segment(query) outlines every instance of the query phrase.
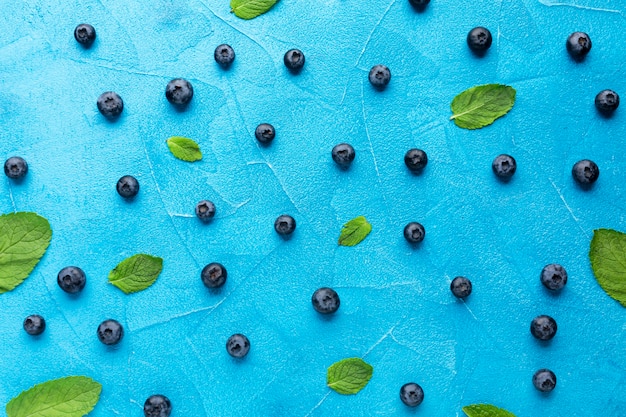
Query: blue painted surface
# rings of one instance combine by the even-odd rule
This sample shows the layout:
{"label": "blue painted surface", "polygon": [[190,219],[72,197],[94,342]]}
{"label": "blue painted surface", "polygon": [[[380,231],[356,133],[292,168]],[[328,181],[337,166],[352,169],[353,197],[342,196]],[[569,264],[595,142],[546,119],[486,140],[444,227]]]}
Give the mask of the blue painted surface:
{"label": "blue painted surface", "polygon": [[[549,0],[521,0],[457,2],[434,0],[424,13],[416,13],[405,0],[325,0],[315,3],[281,1],[270,13],[248,22],[231,15],[226,1],[101,1],[63,2],[47,0],[1,3],[0,10],[0,158],[21,154],[30,164],[28,178],[18,185],[1,178],[0,212],[35,211],[49,219],[54,232],[50,249],[30,277],[14,291],[0,296],[0,405],[37,382],[68,375],[89,375],[103,384],[102,398],[91,416],[139,416],[146,397],[159,392],[171,398],[175,416],[455,416],[469,403],[490,402],[524,416],[621,416],[626,406],[626,310],[606,295],[594,280],[586,254],[594,228],[625,229],[625,108],[609,120],[598,116],[592,103],[597,92],[608,87],[624,94],[625,5],[612,0],[564,0],[552,7]],[[516,87],[518,99],[511,113],[485,129],[467,132],[448,121],[451,98],[468,87],[495,81]],[[106,282],[108,273],[120,260],[140,251],[164,257],[164,270],[153,288],[128,296]],[[325,387],[326,368],[335,361],[357,355],[375,366],[371,383],[356,396],[340,396]],[[176,76],[190,79],[196,92],[188,111],[176,112],[164,98],[165,83]],[[354,248],[336,247],[342,223],[364,214],[374,226],[370,237]],[[198,140],[206,157],[192,165],[172,158],[164,141],[175,134]],[[56,273],[67,264],[83,267],[89,282],[79,297],[69,297],[56,286]],[[324,321],[311,307],[310,296],[320,286],[334,286],[342,300],[340,311]],[[588,192],[576,187],[569,173],[573,164],[584,157],[594,160],[602,170],[597,184]],[[563,263],[571,279],[561,295],[547,294],[538,280],[543,265]],[[484,58],[474,58],[465,45],[466,32],[478,24],[492,29],[495,44]],[[565,54],[565,38],[574,30],[589,32],[594,46],[585,62],[576,64]],[[119,348],[104,348],[95,336],[98,323],[112,317],[123,323],[127,333]],[[109,89],[119,93],[127,105],[121,118],[111,124],[97,112],[96,98]],[[204,289],[199,276],[204,264],[221,261],[230,274],[225,288],[215,294]],[[538,343],[529,333],[530,320],[541,313],[554,316],[560,328],[552,343]],[[510,184],[499,183],[491,171],[491,160],[501,152],[515,156],[519,168]],[[253,347],[245,361],[234,361],[225,353],[226,338],[237,331],[247,334]],[[423,386],[426,400],[416,411],[404,407],[397,396],[401,385],[412,380]],[[353,145],[358,155],[350,171],[335,168],[329,150],[343,140]],[[422,147],[431,161],[422,176],[410,175],[402,163],[405,150]],[[129,204],[117,196],[114,183],[124,174],[136,175],[142,185],[139,197]],[[557,373],[558,387],[549,395],[541,395],[531,384],[532,373],[545,366]],[[374,91],[367,82],[368,69],[381,62],[391,69],[393,79],[385,92]],[[294,215],[299,226],[292,240],[282,241],[273,230],[273,220],[282,213]],[[475,291],[464,304],[451,296],[448,283],[458,274],[471,278]],[[73,28],[82,21],[95,25],[99,39],[86,51],[73,40]],[[423,223],[428,234],[420,248],[409,248],[401,233],[409,220]],[[307,62],[301,75],[290,75],[281,62],[285,50],[302,48]],[[42,337],[32,339],[20,327],[25,315],[41,313],[49,325]],[[229,42],[238,54],[232,68],[224,72],[213,60],[214,47]],[[252,133],[261,122],[273,123],[278,133],[271,147],[258,147]],[[208,225],[192,216],[196,201],[214,200],[218,217]]]}

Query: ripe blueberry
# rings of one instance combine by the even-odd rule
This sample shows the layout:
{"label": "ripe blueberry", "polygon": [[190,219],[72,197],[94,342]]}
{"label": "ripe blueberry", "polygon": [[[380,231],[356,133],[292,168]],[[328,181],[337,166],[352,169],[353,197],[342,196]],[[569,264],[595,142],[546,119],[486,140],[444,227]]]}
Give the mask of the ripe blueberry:
{"label": "ripe blueberry", "polygon": [[275,137],[275,128],[271,124],[265,123],[261,123],[263,124],[259,124],[255,130],[255,136],[257,140],[262,144],[268,144],[272,142]]}
{"label": "ripe blueberry", "polygon": [[556,381],[556,376],[551,370],[547,369],[540,369],[534,373],[532,381],[536,389],[542,392],[550,392],[555,388],[557,380]]}
{"label": "ripe blueberry", "polygon": [[502,180],[506,180],[511,178],[516,171],[516,160],[512,156],[505,154],[501,154],[494,159],[492,163],[492,169],[495,175]]}
{"label": "ripe blueberry", "polygon": [[81,268],[73,266],[69,266],[64,268],[58,273],[57,278],[57,282],[60,288],[67,293],[74,294],[82,291],[85,286],[86,282],[86,277],[84,272]]}
{"label": "ripe blueberry", "polygon": [[227,68],[231,65],[235,58],[235,53],[233,49],[230,45],[222,44],[215,48],[214,57],[216,62],[223,67]]}
{"label": "ripe blueberry", "polygon": [[467,38],[467,43],[470,49],[476,54],[481,55],[485,53],[489,49],[492,44],[492,37],[491,33],[487,28],[481,27],[475,27],[468,33]]}
{"label": "ripe blueberry", "polygon": [[576,61],[582,61],[589,52],[592,47],[592,43],[591,40],[587,34],[582,32],[573,32],[567,39],[566,44],[566,48],[571,57]]}
{"label": "ripe blueberry", "polygon": [[74,34],[75,40],[83,46],[83,47],[88,48],[92,45],[96,38],[96,32],[94,27],[89,24],[84,23],[78,25],[75,29]]}
{"label": "ripe blueberry", "polygon": [[201,273],[201,278],[205,286],[212,289],[218,288],[224,285],[227,279],[227,271],[223,265],[219,263],[214,262],[206,265],[203,269]]}
{"label": "ripe blueberry", "polygon": [[318,313],[325,314],[331,314],[336,312],[340,306],[340,300],[338,295],[332,288],[322,287],[315,291],[312,297],[312,303],[314,308]]}
{"label": "ripe blueberry", "polygon": [[232,334],[227,341],[226,345],[226,349],[230,356],[237,358],[241,358],[245,357],[248,353],[250,348],[250,343],[248,339],[245,335],[241,334]]}
{"label": "ripe blueberry", "polygon": [[345,143],[341,143],[333,147],[331,154],[332,158],[337,165],[341,168],[348,168],[351,164],[355,158],[355,151],[353,147],[349,144]]}
{"label": "ripe blueberry", "polygon": [[384,65],[376,65],[371,68],[368,78],[372,86],[379,90],[383,90],[389,83],[391,78],[391,74],[389,68]]}
{"label": "ripe blueberry", "polygon": [[115,345],[119,343],[123,337],[124,333],[123,327],[121,325],[117,320],[109,319],[104,321],[98,326],[97,333],[98,338],[100,342],[106,345]]}
{"label": "ripe blueberry", "polygon": [[596,182],[599,176],[599,168],[593,161],[585,159],[577,162],[573,165],[572,171],[572,175],[575,181],[582,186],[586,187]]}
{"label": "ripe blueberry", "polygon": [[110,91],[101,94],[97,100],[97,105],[98,109],[102,115],[111,120],[116,118],[122,113],[124,106],[123,100],[117,93]]}
{"label": "ripe blueberry", "polygon": [[36,314],[27,316],[23,323],[23,327],[26,332],[30,335],[35,336],[39,335],[45,331],[46,325],[45,319],[39,315]]}
{"label": "ripe blueberry", "polygon": [[430,0],[409,0],[409,2],[416,10],[421,11],[429,4]]}
{"label": "ripe blueberry", "polygon": [[169,417],[171,413],[171,403],[169,399],[165,396],[156,394],[158,395],[153,395],[147,398],[144,404],[143,408],[145,417]]}
{"label": "ripe blueberry", "polygon": [[558,264],[548,264],[542,269],[540,277],[542,284],[548,289],[552,291],[560,290],[566,285],[568,277],[566,270],[562,266]]}
{"label": "ripe blueberry", "polygon": [[616,92],[612,90],[607,89],[598,93],[595,98],[595,105],[598,111],[603,115],[610,116],[619,106],[620,101],[619,96]]}
{"label": "ripe blueberry", "polygon": [[280,215],[275,221],[274,226],[275,230],[278,234],[282,236],[286,236],[290,235],[295,231],[296,227],[296,221],[292,216],[288,215]]}
{"label": "ripe blueberry", "polygon": [[201,220],[206,222],[211,220],[215,215],[216,211],[215,204],[210,201],[206,200],[202,200],[196,204],[195,210],[196,216]]}
{"label": "ripe blueberry", "polygon": [[454,296],[458,298],[463,298],[467,297],[471,294],[472,290],[472,283],[468,278],[460,276],[456,276],[452,281],[450,285],[450,288]]}
{"label": "ripe blueberry", "polygon": [[402,402],[406,405],[410,407],[415,407],[419,405],[423,402],[424,396],[423,390],[419,384],[415,383],[407,383],[402,386],[400,390],[400,398]]}
{"label": "ripe blueberry", "polygon": [[285,53],[284,58],[284,64],[291,72],[296,73],[300,71],[303,67],[305,63],[305,57],[301,50],[295,49],[291,49]]}
{"label": "ripe blueberry", "polygon": [[180,78],[171,80],[166,87],[166,97],[169,102],[177,107],[182,108],[186,106],[191,100],[193,98],[194,92],[192,85],[187,80]]}
{"label": "ripe blueberry", "polygon": [[546,315],[540,315],[533,319],[531,323],[530,330],[532,335],[537,339],[546,341],[552,339],[555,335],[557,331],[557,324],[555,320],[551,317]]}
{"label": "ripe blueberry", "polygon": [[138,193],[140,188],[137,179],[129,175],[127,175],[120,178],[117,183],[116,188],[119,195],[124,198],[129,199],[135,197]]}
{"label": "ripe blueberry", "polygon": [[5,162],[4,167],[4,172],[7,177],[13,179],[20,179],[24,177],[28,172],[28,165],[26,161],[22,158],[18,156],[8,158]]}
{"label": "ripe blueberry", "polygon": [[407,151],[404,157],[405,164],[410,171],[414,173],[420,173],[426,166],[428,162],[428,158],[426,153],[420,149],[413,148]]}
{"label": "ripe blueberry", "polygon": [[415,222],[410,222],[405,226],[404,231],[404,236],[406,240],[410,243],[417,243],[422,242],[425,236],[425,230],[422,224]]}

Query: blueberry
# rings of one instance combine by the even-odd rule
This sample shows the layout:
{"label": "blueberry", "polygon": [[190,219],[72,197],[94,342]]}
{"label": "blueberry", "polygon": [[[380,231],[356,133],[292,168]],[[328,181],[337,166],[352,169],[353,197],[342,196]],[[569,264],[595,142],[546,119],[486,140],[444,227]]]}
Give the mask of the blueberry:
{"label": "blueberry", "polygon": [[196,204],[195,210],[196,216],[201,220],[206,222],[212,220],[215,215],[216,211],[215,204],[210,201],[206,200],[202,200]]}
{"label": "blueberry", "polygon": [[467,297],[471,294],[472,290],[472,283],[468,278],[460,276],[456,276],[452,281],[450,285],[450,288],[454,296],[458,298],[463,298]]}
{"label": "blueberry", "polygon": [[205,286],[212,289],[218,288],[224,285],[227,279],[227,271],[223,265],[219,263],[214,262],[206,265],[203,269],[201,273],[201,278]]}
{"label": "blueberry", "polygon": [[556,386],[556,376],[551,370],[547,369],[540,369],[534,373],[532,381],[536,389],[542,392],[549,392],[553,390]]}
{"label": "blueberry", "polygon": [[410,407],[415,407],[419,405],[423,402],[424,396],[423,390],[419,384],[415,383],[407,383],[402,386],[400,390],[400,398],[402,402],[406,405]]}
{"label": "blueberry", "polygon": [[404,228],[404,236],[406,240],[410,243],[417,243],[422,242],[425,236],[425,230],[422,224],[415,222],[409,222]]}
{"label": "blueberry", "polygon": [[186,106],[191,100],[193,98],[194,92],[192,85],[187,80],[180,78],[171,80],[166,87],[166,97],[169,102],[174,105],[181,108]]}
{"label": "blueberry", "polygon": [[250,343],[248,339],[245,335],[241,334],[232,334],[227,341],[226,345],[226,349],[230,356],[237,358],[241,358],[245,357],[248,353],[250,348]]}
{"label": "blueberry", "polygon": [[231,65],[235,58],[235,53],[233,49],[230,45],[226,44],[222,44],[215,48],[214,57],[216,62],[223,67],[227,68]]}
{"label": "blueberry", "polygon": [[45,331],[46,325],[45,319],[39,315],[36,314],[27,316],[23,323],[23,327],[26,332],[30,335],[35,336],[39,335]]}
{"label": "blueberry", "polygon": [[467,38],[467,43],[470,49],[474,52],[480,55],[484,53],[489,49],[492,44],[492,37],[491,33],[487,28],[481,27],[475,27],[468,33]]}
{"label": "blueberry", "polygon": [[558,264],[548,264],[542,269],[540,277],[542,284],[548,289],[552,291],[560,290],[566,285],[568,277],[566,270],[562,266]]}
{"label": "blueberry", "polygon": [[379,90],[384,90],[389,83],[391,78],[391,74],[389,68],[383,65],[376,65],[371,68],[368,78],[372,86]]}
{"label": "blueberry", "polygon": [[120,178],[117,183],[116,187],[118,194],[124,198],[129,199],[133,198],[138,194],[139,190],[139,184],[136,178],[129,175],[127,175]]}
{"label": "blueberry", "polygon": [[430,0],[409,0],[409,2],[416,10],[421,11],[429,4]]}
{"label": "blueberry", "polygon": [[495,175],[499,178],[503,180],[508,180],[513,176],[516,171],[516,160],[511,156],[506,154],[502,154],[493,159],[492,165],[492,169]]}
{"label": "blueberry", "polygon": [[611,115],[619,106],[620,101],[619,96],[616,92],[612,90],[607,89],[598,93],[595,98],[595,105],[598,111],[603,114],[607,116]]}
{"label": "blueberry", "polygon": [[312,301],[313,307],[318,313],[325,314],[331,314],[336,312],[340,306],[340,300],[338,295],[333,289],[326,287],[322,287],[315,291],[312,297]]}
{"label": "blueberry", "polygon": [[96,38],[96,32],[94,27],[89,24],[84,23],[79,25],[75,28],[74,35],[76,41],[84,47],[88,48],[92,45]]}
{"label": "blueberry", "polygon": [[86,277],[84,272],[81,268],[73,266],[69,266],[64,268],[58,273],[57,278],[57,282],[60,288],[67,293],[74,294],[82,291],[85,286],[86,282]]}
{"label": "blueberry", "polygon": [[124,105],[122,98],[116,93],[111,91],[101,93],[97,101],[97,105],[98,109],[102,115],[109,119],[114,119],[118,117],[123,111]]}
{"label": "blueberry", "polygon": [[98,326],[97,333],[98,338],[100,342],[106,345],[115,345],[119,343],[123,337],[124,333],[123,327],[121,325],[117,320],[109,319],[104,321]]}
{"label": "blueberry", "polygon": [[407,151],[404,157],[405,164],[410,171],[414,173],[420,173],[426,166],[428,162],[428,158],[426,153],[420,149],[413,148]]}
{"label": "blueberry", "polygon": [[265,123],[261,123],[263,124],[259,124],[255,130],[255,136],[258,141],[262,144],[270,144],[275,137],[275,128],[271,124]]}
{"label": "blueberry", "polygon": [[571,57],[576,61],[582,61],[589,52],[592,47],[592,43],[591,40],[587,34],[582,32],[573,32],[567,39],[566,44],[566,48]]}
{"label": "blueberry", "polygon": [[536,338],[542,340],[548,340],[552,339],[555,335],[557,331],[557,324],[555,320],[551,317],[546,315],[540,315],[533,319],[531,323],[530,330],[532,335]]}
{"label": "blueberry", "polygon": [[349,144],[345,143],[341,143],[333,147],[331,154],[334,161],[338,166],[345,169],[349,167],[355,158],[355,151],[353,147]]}
{"label": "blueberry", "polygon": [[285,53],[284,58],[284,64],[291,72],[296,73],[300,71],[303,67],[305,63],[305,57],[301,50],[295,49],[291,49]]}
{"label": "blueberry", "polygon": [[292,216],[288,215],[280,215],[275,221],[274,226],[275,230],[279,235],[284,236],[289,236],[295,231],[296,227],[296,221]]}
{"label": "blueberry", "polygon": [[8,158],[5,162],[4,167],[4,172],[7,177],[13,179],[20,179],[24,177],[28,172],[28,165],[26,161],[22,158],[18,156]]}
{"label": "blueberry", "polygon": [[169,417],[171,413],[171,403],[169,399],[165,396],[161,395],[153,395],[146,399],[143,409],[145,417]]}
{"label": "blueberry", "polygon": [[583,186],[589,186],[594,183],[595,183],[599,176],[599,168],[593,161],[585,159],[577,162],[573,165],[572,171],[572,175],[575,181],[579,184]]}

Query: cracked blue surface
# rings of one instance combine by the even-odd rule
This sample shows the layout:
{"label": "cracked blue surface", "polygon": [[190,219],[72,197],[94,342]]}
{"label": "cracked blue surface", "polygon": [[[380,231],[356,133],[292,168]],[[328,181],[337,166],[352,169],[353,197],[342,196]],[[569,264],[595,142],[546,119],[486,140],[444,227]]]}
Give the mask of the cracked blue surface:
{"label": "cracked blue surface", "polygon": [[[28,176],[20,185],[1,178],[0,212],[35,211],[49,219],[53,229],[52,245],[32,275],[14,291],[0,296],[0,406],[37,382],[73,374],[91,376],[103,384],[101,400],[90,416],[141,416],[144,399],[157,392],[171,398],[174,416],[284,416],[461,415],[461,406],[488,401],[522,416],[621,416],[626,406],[626,310],[603,293],[593,277],[586,254],[594,228],[625,229],[624,108],[609,120],[598,116],[592,104],[596,93],[608,87],[624,95],[625,6],[613,0],[479,0],[467,3],[433,0],[424,13],[416,13],[405,0],[374,0],[366,6],[355,0],[324,0],[312,5],[281,0],[269,13],[251,21],[237,20],[223,0],[163,0],[153,3],[84,0],[74,6],[51,0],[25,0],[0,5],[0,158],[21,154],[31,166]],[[461,130],[448,120],[451,98],[470,86],[494,82],[510,84],[518,90],[514,110],[489,127],[476,131]],[[164,257],[164,270],[153,287],[127,296],[107,283],[108,272],[122,259],[140,251]],[[341,396],[325,387],[326,368],[338,359],[359,356],[374,366],[374,378],[357,396]],[[357,215],[366,215],[374,230],[360,245],[349,249],[335,245],[341,225]],[[196,95],[186,112],[175,111],[164,98],[165,83],[176,76],[191,80]],[[194,165],[173,159],[164,140],[173,135],[189,136],[200,144],[205,158]],[[321,285],[336,288],[343,304],[335,316],[325,321],[311,308],[310,295]],[[79,297],[68,297],[56,284],[56,273],[67,264],[83,267],[89,282]],[[543,265],[554,262],[564,265],[571,279],[561,295],[547,294],[538,280]],[[594,160],[602,171],[597,185],[584,192],[571,181],[571,166],[583,157]],[[464,43],[467,32],[477,24],[491,28],[495,42],[485,58],[475,58]],[[126,105],[121,118],[111,124],[97,113],[96,98],[108,89],[120,93]],[[572,62],[565,51],[565,38],[575,30],[589,32],[594,46],[584,63]],[[528,323],[539,314],[551,314],[559,324],[558,336],[547,345],[532,339]],[[224,263],[230,278],[220,292],[207,292],[200,279],[201,267],[212,261]],[[127,334],[119,347],[107,348],[96,339],[97,324],[110,317],[123,323]],[[498,183],[490,169],[491,160],[501,152],[515,156],[519,168],[510,184]],[[329,155],[332,146],[345,141],[355,146],[357,157],[350,171],[338,171]],[[231,359],[224,350],[227,337],[239,331],[251,338],[251,353],[242,362]],[[426,150],[430,162],[422,176],[411,175],[403,165],[403,154],[412,146]],[[413,380],[424,388],[426,401],[415,411],[399,402],[399,386]],[[142,187],[137,200],[125,203],[115,192],[115,182],[124,174],[136,175]],[[558,387],[549,395],[541,395],[531,384],[532,373],[545,366],[557,373]],[[384,92],[373,91],[366,79],[370,67],[381,62],[391,69],[392,81]],[[82,50],[71,35],[81,21],[95,25],[99,38],[90,50]],[[283,213],[294,215],[299,226],[292,240],[284,241],[273,232],[274,218]],[[304,51],[308,62],[300,75],[291,75],[281,62],[285,50],[296,47]],[[225,72],[212,60],[215,45],[231,43],[238,55],[232,68]],[[20,328],[25,315],[41,313],[49,323],[44,335],[33,339]],[[428,234],[418,249],[405,243],[401,229],[411,220],[423,223]],[[453,298],[448,285],[455,275],[467,275],[475,291],[464,303]],[[212,224],[201,224],[193,214],[200,199],[214,200],[218,211]],[[261,122],[273,123],[278,135],[270,147],[258,146],[253,130]]]}

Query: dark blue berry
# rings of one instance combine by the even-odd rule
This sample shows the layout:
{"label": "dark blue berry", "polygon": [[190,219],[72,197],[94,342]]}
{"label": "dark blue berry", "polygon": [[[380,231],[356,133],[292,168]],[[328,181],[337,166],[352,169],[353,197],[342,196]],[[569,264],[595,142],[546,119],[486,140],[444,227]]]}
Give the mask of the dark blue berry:
{"label": "dark blue berry", "polygon": [[134,197],[138,194],[139,190],[139,184],[136,178],[129,175],[127,175],[120,178],[117,183],[116,187],[118,194],[124,198],[129,199]]}
{"label": "dark blue berry", "polygon": [[373,87],[379,90],[384,90],[389,83],[391,78],[391,74],[389,68],[384,65],[376,65],[371,68],[368,77],[369,81]]}
{"label": "dark blue berry", "polygon": [[18,156],[8,158],[5,162],[4,167],[4,172],[6,176],[12,179],[20,179],[24,177],[28,172],[28,165],[26,161],[22,158]]}
{"label": "dark blue berry", "polygon": [[616,92],[612,90],[607,89],[598,93],[595,98],[595,105],[598,111],[602,114],[608,116],[612,114],[619,106],[620,101],[619,96]]}
{"label": "dark blue berry", "polygon": [[430,0],[409,0],[409,2],[416,10],[421,11],[430,3]]}
{"label": "dark blue berry", "polygon": [[532,335],[537,339],[546,341],[552,339],[555,335],[557,331],[557,324],[555,320],[551,317],[546,315],[540,315],[533,319],[531,323],[530,330]]}
{"label": "dark blue berry", "polygon": [[414,173],[420,173],[426,166],[428,162],[428,158],[426,153],[420,149],[413,148],[407,151],[404,157],[405,164],[410,171]]}
{"label": "dark blue berry", "polygon": [[492,165],[492,169],[495,175],[499,178],[503,180],[508,180],[513,176],[516,171],[516,160],[511,156],[506,154],[502,154],[493,159]]}
{"label": "dark blue berry", "polygon": [[98,326],[97,333],[98,338],[100,342],[106,345],[115,345],[119,343],[123,337],[124,333],[123,327],[121,325],[117,320],[109,319],[104,321]]}
{"label": "dark blue berry", "polygon": [[454,296],[458,298],[463,298],[467,297],[471,294],[472,290],[472,283],[468,278],[460,276],[456,276],[452,281],[450,285],[450,288]]}
{"label": "dark blue berry", "polygon": [[73,266],[69,266],[64,268],[58,273],[57,278],[57,282],[60,288],[67,293],[74,294],[82,291],[85,286],[86,282],[86,277],[84,272],[81,268]]}
{"label": "dark blue berry", "polygon": [[341,143],[333,147],[331,154],[334,161],[338,166],[345,169],[349,167],[355,158],[355,151],[353,147],[349,144],[345,143]]}
{"label": "dark blue berry", "polygon": [[284,64],[291,72],[296,73],[300,71],[303,67],[305,63],[305,57],[302,51],[295,49],[291,49],[285,53],[284,58]]}
{"label": "dark blue berry", "polygon": [[340,300],[338,295],[332,288],[322,287],[315,291],[312,296],[312,300],[313,308],[318,312],[322,314],[330,314],[334,313],[339,309],[340,305]]}
{"label": "dark blue berry", "polygon": [[223,67],[227,68],[231,65],[235,58],[235,53],[233,49],[230,45],[226,44],[222,44],[215,48],[214,57],[216,62]]}
{"label": "dark blue berry", "polygon": [[219,263],[214,262],[210,263],[204,267],[201,273],[201,278],[204,284],[208,288],[213,289],[218,288],[224,285],[227,279],[227,271],[223,265]]}
{"label": "dark blue berry", "polygon": [[424,396],[423,390],[419,384],[415,383],[407,383],[402,386],[400,390],[400,398],[402,402],[406,405],[410,407],[415,407],[419,405],[423,402]]}
{"label": "dark blue berry", "polygon": [[248,353],[250,348],[250,343],[248,339],[245,335],[241,334],[234,334],[227,339],[226,348],[229,355],[235,358],[241,358],[245,357]]}
{"label": "dark blue berry", "polygon": [[143,409],[145,417],[169,417],[172,409],[170,400],[166,396],[160,395],[153,395],[146,399]]}
{"label": "dark blue berry", "polygon": [[561,265],[557,264],[548,264],[542,269],[540,277],[542,284],[548,289],[552,291],[560,290],[566,285],[568,278],[567,272]]}
{"label": "dark blue berry", "polygon": [[425,230],[422,224],[415,222],[410,222],[405,226],[404,231],[404,236],[406,240],[410,243],[418,243],[423,241],[425,236]]}
{"label": "dark blue berry", "polygon": [[23,323],[23,327],[26,332],[30,335],[35,336],[42,334],[46,328],[46,324],[45,320],[42,316],[34,314],[36,315],[30,315],[26,317]]}
{"label": "dark blue berry", "polygon": [[206,222],[211,220],[215,216],[216,210],[214,203],[210,201],[206,200],[201,200],[203,201],[198,202],[195,208],[195,212],[197,217],[201,220]]}
{"label": "dark blue berry", "polygon": [[566,42],[566,48],[571,57],[576,61],[582,61],[589,52],[592,47],[592,43],[591,40],[587,34],[582,32],[573,32],[568,38]]}
{"label": "dark blue berry", "polygon": [[83,23],[78,25],[75,29],[74,34],[75,40],[83,46],[83,47],[88,48],[92,45],[96,38],[96,33],[95,29],[92,25]]}
{"label": "dark blue berry", "polygon": [[288,215],[280,215],[275,221],[274,226],[275,230],[279,235],[284,236],[289,236],[295,231],[296,227],[296,221],[292,216]]}
{"label": "dark blue berry", "polygon": [[174,105],[181,108],[186,106],[191,100],[193,98],[194,92],[192,85],[187,80],[180,78],[171,80],[166,87],[166,97],[169,102]]}
{"label": "dark blue berry", "polygon": [[117,93],[110,91],[101,94],[97,101],[97,105],[98,109],[102,115],[109,119],[114,119],[118,117],[122,112],[124,108],[124,104],[122,99]]}
{"label": "dark blue berry", "polygon": [[255,136],[258,141],[262,144],[266,145],[271,143],[275,137],[275,128],[271,124],[265,123],[261,123],[263,124],[259,124],[255,130]]}
{"label": "dark blue berry", "polygon": [[583,187],[587,187],[596,182],[599,176],[599,168],[593,161],[585,159],[586,160],[581,160],[575,163],[572,169],[572,175],[575,181]]}
{"label": "dark blue berry", "polygon": [[557,381],[556,376],[551,370],[547,369],[540,369],[534,373],[533,378],[533,384],[538,391],[545,392],[549,392],[553,390],[556,386]]}
{"label": "dark blue berry", "polygon": [[492,44],[492,37],[491,33],[487,28],[481,27],[475,27],[468,33],[467,38],[467,43],[470,49],[477,54],[482,55],[489,49]]}

